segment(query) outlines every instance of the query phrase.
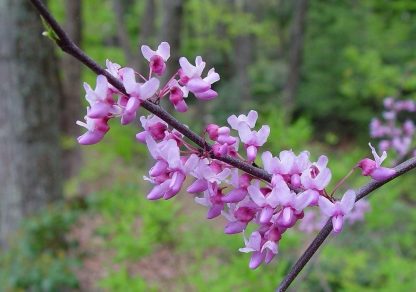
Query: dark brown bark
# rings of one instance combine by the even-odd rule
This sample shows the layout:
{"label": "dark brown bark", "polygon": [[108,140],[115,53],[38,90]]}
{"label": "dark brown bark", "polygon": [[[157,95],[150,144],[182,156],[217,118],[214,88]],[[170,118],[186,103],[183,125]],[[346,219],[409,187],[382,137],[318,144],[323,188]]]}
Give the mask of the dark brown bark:
{"label": "dark brown bark", "polygon": [[[82,82],[81,78],[82,70],[81,64],[74,62],[70,56],[64,55],[62,59],[61,65],[63,93],[60,97],[60,125],[64,143],[62,154],[63,171],[66,178],[70,178],[77,173],[81,164],[81,152],[79,144],[73,139],[80,134],[80,127],[75,124],[76,120],[80,119],[83,110],[82,105],[82,95],[81,90],[82,86]],[[78,45],[82,46],[82,0],[65,0],[65,10],[66,16],[65,28],[68,33]]]}
{"label": "dark brown bark", "polygon": [[303,49],[306,18],[307,16],[308,0],[297,0],[295,7],[291,31],[291,39],[288,72],[287,79],[282,92],[282,98],[284,107],[287,114],[286,118],[290,121],[295,104],[295,100],[300,78],[300,71],[302,60]]}
{"label": "dark brown bark", "polygon": [[59,139],[58,96],[59,96],[57,64],[51,42],[41,37],[43,29],[38,13],[34,9],[28,0],[0,0],[0,75],[0,106],[1,110],[0,121],[0,246],[7,247],[7,237],[18,227],[23,217],[33,214],[52,201],[61,196],[61,181]]}

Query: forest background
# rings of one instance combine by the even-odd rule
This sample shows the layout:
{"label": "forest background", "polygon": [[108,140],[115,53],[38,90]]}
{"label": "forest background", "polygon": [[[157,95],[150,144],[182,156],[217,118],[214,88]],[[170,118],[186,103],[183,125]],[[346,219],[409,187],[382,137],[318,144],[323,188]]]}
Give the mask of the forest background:
{"label": "forest background", "polygon": [[[372,118],[381,114],[383,99],[389,95],[399,99],[416,99],[416,2],[409,0],[386,1],[276,0],[66,0],[48,2],[53,13],[85,51],[102,65],[107,59],[147,72],[147,68],[139,49],[143,43],[154,47],[162,41],[168,41],[174,53],[170,61],[171,68],[181,55],[191,59],[200,54],[222,76],[215,88],[220,95],[215,101],[207,103],[189,101],[190,110],[178,118],[200,134],[204,125],[211,122],[224,124],[228,116],[254,109],[259,112],[260,122],[272,126],[267,148],[275,154],[287,148],[297,152],[308,149],[315,158],[322,154],[329,155],[334,183],[352,168],[359,159],[369,155],[369,135],[369,124]],[[82,81],[94,84],[95,75],[53,46],[50,40],[41,37],[42,27],[36,12],[27,1],[0,1],[3,20],[0,33],[12,42],[15,34],[26,32],[25,21],[35,26],[25,61],[44,51],[45,64],[35,70],[35,63],[18,61],[25,73],[35,72],[34,83],[39,85],[30,99],[40,104],[45,96],[54,102],[45,101],[57,128],[35,131],[33,141],[51,139],[50,153],[56,150],[57,172],[30,172],[31,182],[22,176],[18,185],[27,185],[20,195],[27,203],[13,221],[3,214],[14,205],[2,199],[1,227],[0,280],[7,291],[55,291],[63,289],[121,291],[175,290],[182,291],[230,291],[273,290],[313,237],[299,232],[290,232],[282,243],[278,261],[253,271],[248,268],[248,256],[237,252],[243,245],[242,235],[223,235],[223,220],[205,221],[205,208],[194,204],[190,195],[184,192],[170,201],[149,202],[144,198],[149,187],[142,179],[149,161],[145,147],[133,139],[139,125],[125,127],[112,123],[112,130],[98,146],[78,147],[75,138],[81,133],[74,121],[82,119],[85,104]],[[370,199],[371,209],[366,215],[365,222],[346,227],[342,234],[331,238],[294,284],[294,291],[416,291],[416,209],[416,196],[413,190],[415,175],[410,174],[378,190]],[[30,191],[38,174],[48,177],[50,194],[35,196]],[[367,181],[356,175],[347,182],[353,187]],[[17,18],[15,29],[9,29],[6,19]],[[13,184],[3,170],[2,186]],[[12,121],[0,118],[2,124]]]}

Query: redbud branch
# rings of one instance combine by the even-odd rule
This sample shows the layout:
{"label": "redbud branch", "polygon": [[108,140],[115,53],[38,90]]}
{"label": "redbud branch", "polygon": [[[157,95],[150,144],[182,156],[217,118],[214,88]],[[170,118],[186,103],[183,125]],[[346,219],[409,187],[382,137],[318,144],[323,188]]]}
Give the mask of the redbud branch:
{"label": "redbud branch", "polygon": [[[41,0],[30,0],[43,18],[57,36],[56,43],[62,50],[75,58],[85,65],[98,75],[102,75],[106,76],[107,80],[111,84],[124,95],[128,95],[122,83],[113,76],[82,51],[71,39],[48,10]],[[142,107],[163,120],[172,127],[203,149],[210,152],[211,146],[201,137],[179,121],[158,105],[157,105],[147,100],[142,103]],[[229,156],[219,157],[211,153],[211,157],[224,162],[260,179],[270,182],[272,176],[262,169],[258,168],[238,159]]]}
{"label": "redbud branch", "polygon": [[[276,291],[286,291],[286,290],[302,270],[308,262],[317,251],[331,232],[333,228],[331,218],[321,230],[309,246],[302,255],[292,267],[289,272],[282,281]],[[356,191],[357,196],[355,201],[357,201],[365,197],[375,190],[379,188],[390,181],[402,175],[415,168],[416,168],[416,156],[402,163],[395,167],[396,173],[391,177],[385,180],[381,181],[375,181],[373,180]]]}
{"label": "redbud branch", "polygon": [[[271,182],[272,175],[261,169],[231,156],[219,157],[212,154],[211,147],[203,138],[191,130],[185,125],[180,122],[158,105],[147,100],[142,103],[142,107],[157,116],[197,145],[204,151],[210,154],[213,159],[219,160],[237,168],[253,176],[268,182]],[[107,80],[124,95],[128,95],[122,83],[113,76],[82,51],[70,38],[50,13],[41,0],[30,0],[46,22],[54,32],[57,38],[55,42],[62,50],[75,58],[85,65],[98,75],[102,75],[106,76]],[[315,253],[330,233],[332,229],[332,222],[329,220],[310,245],[304,253],[298,260],[281,283],[277,291],[285,291],[310,259]],[[396,174],[387,180],[380,182],[373,181],[363,187],[357,191],[357,201],[383,185],[389,181],[403,174],[416,167],[416,158],[412,158],[396,167]]]}

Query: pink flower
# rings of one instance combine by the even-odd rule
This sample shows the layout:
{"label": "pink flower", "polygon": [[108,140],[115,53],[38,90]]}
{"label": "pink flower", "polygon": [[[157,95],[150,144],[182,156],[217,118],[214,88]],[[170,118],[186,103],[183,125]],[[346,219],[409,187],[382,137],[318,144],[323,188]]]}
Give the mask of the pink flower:
{"label": "pink flower", "polygon": [[277,221],[280,226],[285,227],[289,227],[293,225],[296,221],[298,215],[309,205],[310,205],[314,198],[309,192],[304,192],[298,195],[291,191],[287,185],[284,180],[280,179],[275,181],[275,185],[272,190],[272,191],[278,200],[279,205],[283,207],[279,214]]}
{"label": "pink flower", "polygon": [[389,178],[393,175],[395,174],[395,170],[391,168],[389,168],[381,167],[381,163],[387,158],[387,153],[384,151],[381,157],[377,154],[374,148],[374,146],[373,148],[370,142],[369,145],[372,151],[373,157],[374,155],[374,160],[369,159],[369,158],[362,159],[357,165],[362,171],[362,175],[367,176],[371,176],[374,180],[381,181]]}
{"label": "pink flower", "polygon": [[237,169],[233,169],[232,175],[231,184],[234,188],[222,198],[223,201],[227,203],[236,203],[242,201],[247,196],[248,192],[247,188],[250,186],[250,182],[252,178],[251,176],[245,173],[241,174],[241,177],[239,174]]}
{"label": "pink flower", "polygon": [[146,137],[147,135],[151,135],[154,140],[159,142],[159,141],[163,140],[166,136],[166,131],[168,127],[167,123],[162,120],[158,117],[154,115],[150,115],[147,117],[141,116],[140,119],[141,124],[144,129],[145,130],[137,134],[136,135],[136,139],[142,143],[146,143]]}
{"label": "pink flower", "polygon": [[181,57],[179,61],[181,66],[181,70],[179,71],[180,79],[180,83],[186,86],[187,89],[193,93],[199,99],[205,100],[209,100],[214,98],[218,95],[215,91],[210,88],[212,84],[220,79],[219,75],[215,72],[214,68],[210,69],[207,76],[203,80],[201,76],[206,64],[199,55],[195,60],[195,66],[191,64],[185,57]]}
{"label": "pink flower", "polygon": [[170,102],[174,105],[175,109],[179,112],[186,112],[188,108],[188,107],[184,99],[184,98],[188,96],[188,92],[189,92],[187,88],[180,86],[177,80],[172,80],[168,85],[170,94],[169,97]]}
{"label": "pink flower", "polygon": [[275,209],[278,205],[280,200],[279,201],[279,196],[278,192],[271,191],[266,196],[261,192],[259,187],[257,183],[257,185],[250,185],[247,189],[251,199],[255,202],[257,206],[261,208],[259,220],[260,224],[268,223],[273,215]]}
{"label": "pink flower", "polygon": [[136,82],[134,70],[130,68],[124,68],[123,73],[123,84],[127,92],[130,96],[125,107],[124,111],[122,115],[122,125],[127,124],[131,122],[135,118],[136,112],[142,102],[147,99],[153,96],[156,92],[159,87],[159,80],[155,78],[150,79],[144,83],[138,83]]}
{"label": "pink flower", "polygon": [[238,131],[240,136],[241,140],[246,148],[247,156],[248,161],[254,161],[257,155],[257,149],[265,143],[270,133],[270,127],[264,124],[259,131],[252,131],[247,124],[241,124]]}
{"label": "pink flower", "polygon": [[157,51],[153,51],[149,46],[145,45],[144,44],[141,48],[142,53],[146,60],[150,62],[149,66],[150,64],[151,71],[155,73],[160,76],[165,72],[166,66],[165,62],[169,59],[170,55],[170,45],[166,42],[162,42],[158,47]]}
{"label": "pink flower", "polygon": [[224,208],[224,203],[222,200],[222,190],[218,188],[218,184],[217,183],[213,183],[208,185],[208,189],[204,192],[204,197],[202,198],[196,197],[195,200],[196,203],[203,205],[210,208],[209,209],[207,215],[207,219],[212,219],[221,215],[221,212]]}
{"label": "pink flower", "polygon": [[180,154],[180,150],[175,140],[171,139],[158,143],[150,136],[146,136],[146,142],[151,154],[157,161],[156,163],[149,172],[151,178],[149,180],[157,185],[150,191],[147,198],[151,200],[156,200],[162,198],[169,199],[176,195],[180,190],[187,174],[193,169],[194,169],[199,161],[199,158],[194,154],[185,160],[181,159]]}
{"label": "pink flower", "polygon": [[230,174],[230,169],[226,168],[222,170],[214,168],[215,164],[208,164],[207,159],[201,159],[198,163],[191,171],[191,175],[198,179],[192,184],[188,187],[187,192],[192,193],[198,193],[207,190],[210,184],[219,184],[227,178]]}
{"label": "pink flower", "polygon": [[271,240],[266,241],[258,231],[254,231],[250,236],[248,241],[244,236],[245,247],[238,250],[244,253],[248,253],[252,252],[253,253],[249,264],[249,268],[256,269],[264,260],[267,264],[271,261],[278,252],[278,247],[276,242]]}
{"label": "pink flower", "polygon": [[90,118],[87,116],[85,116],[86,123],[79,121],[75,123],[87,129],[87,132],[77,138],[79,144],[84,145],[88,145],[95,144],[102,140],[104,136],[108,131],[109,130],[109,126],[107,125],[108,119],[109,118],[104,118],[94,119]]}
{"label": "pink flower", "polygon": [[87,83],[84,83],[84,87],[86,92],[86,100],[89,102],[90,106],[87,116],[94,119],[106,117],[113,113],[117,113],[117,109],[114,105],[115,102],[112,96],[112,92],[109,89],[107,80],[104,75],[98,75],[96,80],[96,87],[94,91]]}
{"label": "pink flower", "polygon": [[257,205],[253,202],[246,196],[243,200],[236,204],[228,204],[228,212],[221,212],[224,216],[229,222],[224,229],[224,233],[229,234],[233,234],[242,232],[247,227],[248,223],[254,219],[256,215],[258,209]]}
{"label": "pink flower", "polygon": [[309,152],[305,151],[301,152],[297,157],[291,150],[285,150],[280,152],[279,158],[273,157],[271,153],[267,151],[262,154],[262,159],[264,168],[268,173],[273,174],[277,174],[282,176],[289,182],[291,182],[293,176],[293,180],[298,180],[295,184],[298,188],[300,184],[300,176],[299,176],[302,172],[310,167],[311,163],[309,159]]}
{"label": "pink flower", "polygon": [[250,236],[248,241],[244,236],[245,247],[239,249],[240,252],[247,253],[253,252],[249,265],[250,269],[256,269],[261,263],[264,259],[264,255],[261,251],[262,243],[262,238],[261,234],[257,231],[254,231]]}
{"label": "pink flower", "polygon": [[348,190],[343,196],[341,200],[334,203],[328,199],[322,196],[319,199],[319,206],[321,211],[327,216],[332,218],[333,230],[335,233],[339,233],[342,229],[344,218],[344,216],[348,215],[351,211],[353,209],[356,198],[356,193],[352,190]]}
{"label": "pink flower", "polygon": [[233,115],[228,118],[227,121],[230,124],[231,128],[238,131],[241,125],[245,124],[249,126],[250,129],[254,128],[258,117],[258,113],[256,111],[252,110],[248,113],[248,115],[247,116],[242,114],[237,117],[236,115]]}
{"label": "pink flower", "polygon": [[330,181],[332,176],[331,171],[326,167],[328,162],[328,158],[323,155],[319,157],[317,162],[312,164],[309,168],[303,171],[301,175],[301,182],[304,188],[308,189],[312,189],[320,191],[326,187]]}

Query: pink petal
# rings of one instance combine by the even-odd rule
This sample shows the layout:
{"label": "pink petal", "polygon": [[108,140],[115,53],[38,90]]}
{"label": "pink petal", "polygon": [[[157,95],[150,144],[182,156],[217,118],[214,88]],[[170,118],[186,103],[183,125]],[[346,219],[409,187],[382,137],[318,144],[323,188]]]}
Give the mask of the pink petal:
{"label": "pink petal", "polygon": [[265,197],[259,189],[259,188],[252,185],[250,185],[247,189],[249,194],[251,198],[256,204],[257,206],[261,207],[265,205],[266,201]]}
{"label": "pink petal", "polygon": [[250,260],[249,267],[251,269],[256,269],[262,262],[264,258],[264,257],[263,253],[259,252],[254,252]]}
{"label": "pink petal", "polygon": [[247,152],[247,157],[248,161],[254,161],[256,159],[257,151],[257,147],[255,146],[249,146],[249,148],[248,146],[246,150]]}
{"label": "pink petal", "polygon": [[293,219],[293,215],[294,215],[292,208],[288,207],[287,207],[283,209],[282,214],[282,222],[283,226],[287,226],[291,224]]}
{"label": "pink petal", "polygon": [[141,51],[144,57],[147,61],[150,61],[151,57],[155,55],[157,53],[151,49],[150,48],[150,47],[146,45],[142,45],[141,47]]}
{"label": "pink petal", "polygon": [[252,128],[255,126],[258,116],[258,113],[256,111],[252,110],[248,113],[247,118],[247,123],[251,129]]}
{"label": "pink petal", "polygon": [[227,194],[226,196],[222,197],[222,201],[226,203],[236,203],[242,201],[247,195],[247,190],[246,190],[242,188],[236,188],[238,189],[234,189]]}
{"label": "pink petal", "polygon": [[236,222],[231,222],[226,225],[224,231],[225,234],[234,234],[242,232],[246,227],[247,225],[247,223],[239,221],[234,221]]}
{"label": "pink petal", "polygon": [[126,112],[122,115],[121,119],[121,123],[122,125],[126,125],[130,123],[134,120],[136,116],[136,112]]}
{"label": "pink petal", "polygon": [[335,209],[335,207],[333,203],[326,198],[321,196],[320,196],[318,201],[321,212],[325,215],[329,217],[333,216]]}
{"label": "pink petal", "polygon": [[342,229],[343,225],[343,216],[339,216],[341,215],[332,217],[333,230],[335,233],[339,233]]}
{"label": "pink petal", "polygon": [[270,133],[270,127],[264,124],[258,132],[257,139],[257,145],[255,146],[261,146],[266,142],[268,137]]}
{"label": "pink petal", "polygon": [[211,87],[211,85],[202,79],[200,78],[193,78],[189,80],[189,81],[186,85],[186,86],[191,92],[196,93],[202,93],[210,89]]}
{"label": "pink petal", "polygon": [[107,117],[111,108],[111,106],[110,105],[103,102],[98,102],[94,104],[93,104],[89,110],[88,111],[87,116],[91,118],[97,119],[98,118],[102,118]]}
{"label": "pink petal", "polygon": [[190,63],[185,57],[181,57],[179,60],[179,62],[184,74],[188,77],[190,78],[194,76],[193,75],[195,71],[195,67],[192,65]]}
{"label": "pink petal", "polygon": [[370,173],[370,175],[374,180],[381,181],[385,180],[393,176],[396,172],[395,170],[391,168],[380,167],[375,169]]}
{"label": "pink petal", "polygon": [[207,214],[207,219],[212,219],[218,217],[223,209],[224,208],[223,205],[218,204],[214,204],[209,210]]}
{"label": "pink petal", "polygon": [[164,61],[167,61],[169,59],[170,55],[170,47],[169,43],[165,42],[162,42],[158,47],[157,53],[162,57]]}
{"label": "pink petal", "polygon": [[135,113],[139,107],[141,103],[142,102],[138,99],[134,97],[130,97],[127,103],[125,110],[128,114]]}
{"label": "pink petal", "polygon": [[108,83],[106,77],[103,75],[98,75],[97,78],[96,83],[96,87],[95,92],[100,99],[104,99],[107,97]]}
{"label": "pink petal", "polygon": [[179,112],[186,112],[188,109],[188,107],[185,101],[183,99],[180,101],[175,104],[174,103],[174,108]]}
{"label": "pink petal", "polygon": [[84,145],[90,145],[95,144],[99,142],[103,139],[105,133],[104,133],[100,131],[96,131],[92,132],[89,131],[77,138],[79,144]]}
{"label": "pink petal", "polygon": [[315,182],[314,181],[315,188],[319,190],[323,190],[329,183],[332,177],[332,174],[329,168],[324,168],[318,175],[314,180]]}
{"label": "pink petal", "polygon": [[140,88],[140,98],[141,100],[145,100],[153,96],[156,92],[159,87],[160,81],[156,78],[153,77],[142,85]]}
{"label": "pink petal", "polygon": [[168,181],[165,182],[159,185],[157,185],[151,190],[147,196],[147,199],[152,200],[156,200],[162,198],[168,187]]}
{"label": "pink petal", "polygon": [[250,141],[252,137],[252,132],[248,125],[246,124],[240,124],[239,129],[238,127],[238,132],[242,142],[246,144],[248,144]]}
{"label": "pink petal", "polygon": [[220,80],[220,77],[218,73],[216,73],[214,68],[212,68],[208,73],[207,77],[204,78],[204,81],[209,82],[207,83],[212,84]]}
{"label": "pink petal", "polygon": [[136,134],[136,140],[137,140],[142,143],[145,143],[146,141],[147,131],[143,131]]}
{"label": "pink petal", "polygon": [[162,160],[158,160],[152,168],[151,168],[149,172],[150,176],[154,176],[152,177],[158,176],[162,174],[166,171],[168,166],[167,162],[166,162]]}
{"label": "pink petal", "polygon": [[176,195],[180,190],[186,177],[181,171],[176,171],[173,175],[167,191],[164,195],[164,199],[168,200],[169,199]]}
{"label": "pink petal", "polygon": [[132,68],[124,68],[123,71],[123,84],[128,94],[131,94],[136,92],[137,84],[134,71]]}
{"label": "pink petal", "polygon": [[263,208],[260,214],[260,216],[259,220],[261,224],[265,224],[269,222],[273,215],[274,210],[275,209],[269,206],[267,206]]}
{"label": "pink petal", "polygon": [[198,179],[187,188],[187,192],[192,193],[199,193],[204,191],[207,190],[208,186],[207,181],[204,179]]}
{"label": "pink petal", "polygon": [[211,89],[207,89],[209,90],[203,92],[195,93],[195,97],[201,100],[211,100],[217,97],[218,95],[219,94],[215,91]]}
{"label": "pink petal", "polygon": [[356,199],[356,194],[354,190],[348,190],[343,196],[341,200],[340,205],[342,211],[345,216],[347,214],[351,211],[354,206]]}

